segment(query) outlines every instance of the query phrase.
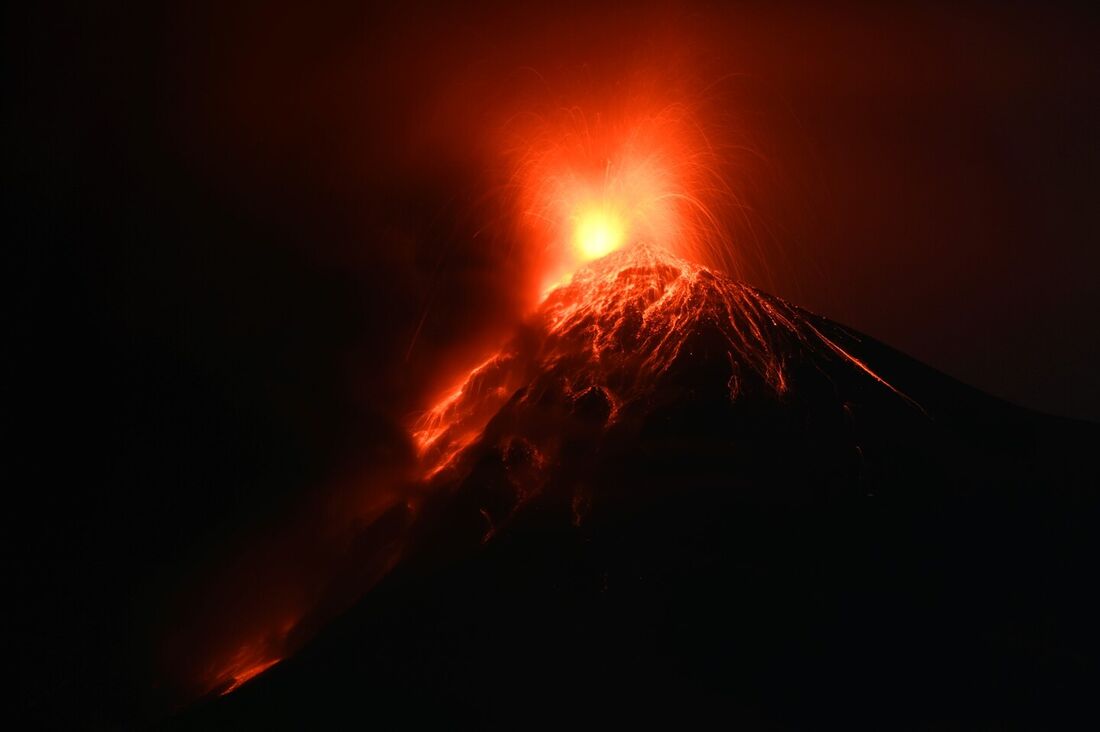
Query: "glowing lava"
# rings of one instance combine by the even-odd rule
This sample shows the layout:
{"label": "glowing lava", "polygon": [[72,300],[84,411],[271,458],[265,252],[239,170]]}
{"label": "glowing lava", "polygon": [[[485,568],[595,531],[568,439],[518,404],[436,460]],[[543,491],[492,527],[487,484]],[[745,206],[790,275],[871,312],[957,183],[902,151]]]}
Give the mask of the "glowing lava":
{"label": "glowing lava", "polygon": [[[680,364],[697,359],[719,359],[727,383],[726,398],[736,401],[750,382],[781,400],[790,389],[789,363],[809,362],[824,370],[847,369],[886,388],[915,405],[851,351],[858,338],[786,302],[645,243],[633,243],[582,267],[564,284],[552,290],[530,320],[525,333],[473,370],[450,394],[417,420],[412,429],[427,480],[460,463],[461,453],[480,439],[486,426],[508,403],[535,404],[555,393],[568,403],[585,401],[592,395],[609,406],[608,425],[619,413],[656,397],[662,379]],[[548,458],[540,453],[537,460],[544,464]]]}

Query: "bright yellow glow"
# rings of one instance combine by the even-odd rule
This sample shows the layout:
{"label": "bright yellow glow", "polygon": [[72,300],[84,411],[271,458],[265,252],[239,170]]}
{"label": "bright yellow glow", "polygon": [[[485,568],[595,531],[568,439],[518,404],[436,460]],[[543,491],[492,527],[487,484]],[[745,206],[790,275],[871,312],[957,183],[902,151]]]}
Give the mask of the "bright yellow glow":
{"label": "bright yellow glow", "polygon": [[592,260],[606,255],[622,246],[625,234],[623,222],[614,213],[601,208],[593,208],[586,211],[578,217],[574,235],[574,242],[577,250],[585,260]]}

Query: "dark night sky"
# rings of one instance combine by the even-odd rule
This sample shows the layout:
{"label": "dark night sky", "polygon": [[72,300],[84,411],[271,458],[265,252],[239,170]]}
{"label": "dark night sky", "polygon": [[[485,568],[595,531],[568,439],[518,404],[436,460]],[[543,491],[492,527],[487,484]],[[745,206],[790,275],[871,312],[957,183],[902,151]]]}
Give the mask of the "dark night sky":
{"label": "dark night sky", "polygon": [[[755,274],[769,290],[894,346],[967,383],[1031,408],[1100,420],[1100,291],[1097,287],[1100,97],[1097,17],[1083,9],[1046,3],[905,9],[850,6],[840,9],[661,5],[657,10],[569,7],[386,11],[376,16],[354,3],[319,11],[257,3],[229,11],[186,4],[109,4],[100,8],[7,10],[6,167],[16,206],[10,216],[5,384],[17,438],[10,470],[27,499],[28,536],[12,559],[23,572],[24,695],[34,705],[67,693],[122,698],[155,623],[148,618],[182,576],[321,485],[364,466],[403,465],[409,453],[399,427],[439,377],[439,366],[472,357],[514,318],[517,266],[492,239],[477,238],[485,190],[493,185],[491,122],[528,66],[549,80],[616,77],[638,60],[671,53],[707,83],[756,155],[731,167],[755,212],[768,266]],[[405,356],[427,306],[421,336]]]}

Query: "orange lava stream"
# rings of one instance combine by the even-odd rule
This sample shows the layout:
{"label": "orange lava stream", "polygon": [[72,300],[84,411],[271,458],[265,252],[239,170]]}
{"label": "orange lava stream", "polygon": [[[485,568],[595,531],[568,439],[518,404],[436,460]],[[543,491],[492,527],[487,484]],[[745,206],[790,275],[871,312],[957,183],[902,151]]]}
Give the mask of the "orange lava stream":
{"label": "orange lava stream", "polygon": [[737,399],[744,375],[755,374],[780,397],[789,390],[787,360],[795,353],[838,358],[920,408],[875,371],[815,325],[808,314],[790,304],[640,241],[581,267],[563,284],[549,292],[530,321],[539,343],[510,343],[470,372],[454,390],[418,419],[410,430],[419,450],[426,481],[453,465],[460,454],[478,438],[489,421],[509,399],[538,400],[543,381],[556,378],[575,399],[591,389],[599,389],[612,407],[611,422],[624,404],[650,394],[658,381],[681,358],[692,358],[692,337],[705,328],[718,332],[730,365],[729,399]]}
{"label": "orange lava stream", "polygon": [[245,683],[278,663],[282,659],[278,659],[270,660],[270,659],[257,662],[240,669],[231,672],[231,680],[227,686],[219,692],[219,695],[226,695],[234,691]]}
{"label": "orange lava stream", "polygon": [[[273,649],[273,637],[260,637],[240,646],[230,658],[219,665],[216,671],[211,673],[207,685],[211,692],[221,696],[231,693],[250,680],[282,661],[284,657]],[[292,628],[297,619],[286,619],[272,634],[277,637],[284,637]]]}

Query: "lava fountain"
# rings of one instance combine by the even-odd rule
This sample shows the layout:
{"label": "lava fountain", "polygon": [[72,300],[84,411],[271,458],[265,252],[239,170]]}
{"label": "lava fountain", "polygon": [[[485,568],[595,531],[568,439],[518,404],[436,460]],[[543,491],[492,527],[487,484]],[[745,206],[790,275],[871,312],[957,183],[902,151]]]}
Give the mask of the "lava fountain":
{"label": "lava fountain", "polygon": [[537,251],[539,294],[544,295],[582,265],[616,251],[631,242],[642,241],[671,254],[737,275],[742,269],[729,231],[718,211],[738,208],[738,198],[723,177],[720,152],[686,104],[667,104],[654,112],[625,102],[616,110],[589,116],[576,107],[549,114],[515,118],[510,125],[508,156],[513,170],[506,195],[520,225],[514,235],[527,249]]}

